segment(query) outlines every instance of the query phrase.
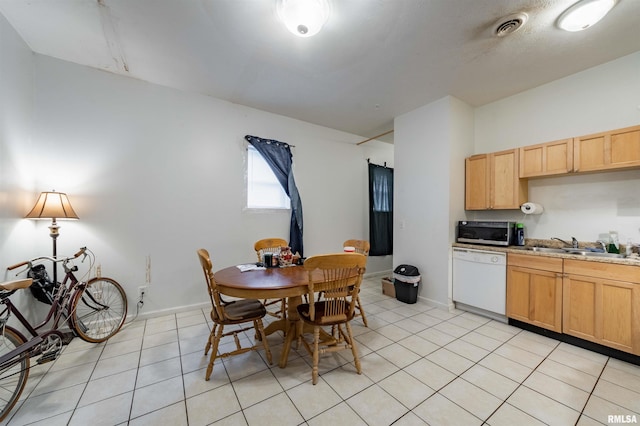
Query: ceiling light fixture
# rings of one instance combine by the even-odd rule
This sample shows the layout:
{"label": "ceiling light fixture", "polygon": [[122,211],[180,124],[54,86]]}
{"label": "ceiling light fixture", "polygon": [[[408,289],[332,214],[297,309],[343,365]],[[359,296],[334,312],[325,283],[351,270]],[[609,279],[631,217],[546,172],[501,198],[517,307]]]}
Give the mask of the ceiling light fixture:
{"label": "ceiling light fixture", "polygon": [[329,18],[330,6],[328,0],[278,0],[277,7],[277,12],[279,17],[290,32],[300,37],[310,37],[318,33]]}
{"label": "ceiling light fixture", "polygon": [[572,32],[581,31],[586,29],[592,26],[602,19],[615,5],[618,0],[580,0],[561,14],[558,19],[557,23],[558,27],[564,30]]}

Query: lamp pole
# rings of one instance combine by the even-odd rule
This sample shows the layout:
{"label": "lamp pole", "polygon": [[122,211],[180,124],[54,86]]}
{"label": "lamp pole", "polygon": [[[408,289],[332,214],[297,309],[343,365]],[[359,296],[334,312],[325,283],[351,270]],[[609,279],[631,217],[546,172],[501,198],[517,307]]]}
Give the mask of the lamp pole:
{"label": "lamp pole", "polygon": [[[57,225],[56,218],[52,218],[52,222],[49,227],[50,231],[50,237],[52,238],[53,250],[53,258],[57,260],[57,239],[59,235],[59,226]],[[57,285],[57,262],[54,261],[52,270],[53,274],[53,281],[54,285]]]}

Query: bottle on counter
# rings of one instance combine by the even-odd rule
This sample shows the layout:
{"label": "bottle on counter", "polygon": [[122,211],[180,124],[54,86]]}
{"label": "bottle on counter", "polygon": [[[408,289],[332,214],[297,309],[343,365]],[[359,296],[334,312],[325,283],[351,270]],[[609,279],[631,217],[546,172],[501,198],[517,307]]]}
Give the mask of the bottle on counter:
{"label": "bottle on counter", "polygon": [[609,242],[608,249],[607,248],[608,253],[614,253],[618,254],[619,252],[619,244],[618,235],[617,231],[610,231],[610,238]]}
{"label": "bottle on counter", "polygon": [[517,247],[518,246],[524,246],[525,244],[524,229],[524,225],[521,223],[517,223],[516,226],[515,239]]}

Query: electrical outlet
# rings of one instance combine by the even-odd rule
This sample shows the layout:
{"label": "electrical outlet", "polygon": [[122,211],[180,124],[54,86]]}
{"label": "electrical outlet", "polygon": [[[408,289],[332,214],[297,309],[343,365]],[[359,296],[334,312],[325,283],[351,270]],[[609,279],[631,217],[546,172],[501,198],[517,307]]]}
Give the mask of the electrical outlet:
{"label": "electrical outlet", "polygon": [[140,300],[142,300],[144,296],[147,292],[148,290],[148,286],[139,286],[138,289],[138,296]]}

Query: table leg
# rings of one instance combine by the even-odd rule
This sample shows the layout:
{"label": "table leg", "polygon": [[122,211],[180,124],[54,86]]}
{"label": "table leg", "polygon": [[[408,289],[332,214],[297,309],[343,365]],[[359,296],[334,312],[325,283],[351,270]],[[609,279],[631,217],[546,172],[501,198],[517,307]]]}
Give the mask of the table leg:
{"label": "table leg", "polygon": [[285,368],[288,360],[288,354],[289,354],[292,342],[298,338],[298,329],[297,325],[299,318],[297,311],[297,307],[302,301],[301,296],[288,297],[287,303],[286,336],[279,364],[280,368]]}
{"label": "table leg", "polygon": [[266,327],[265,328],[265,335],[269,335],[272,334],[277,331],[281,331],[285,334],[287,333],[288,325],[288,319],[279,319],[277,320],[272,322]]}

